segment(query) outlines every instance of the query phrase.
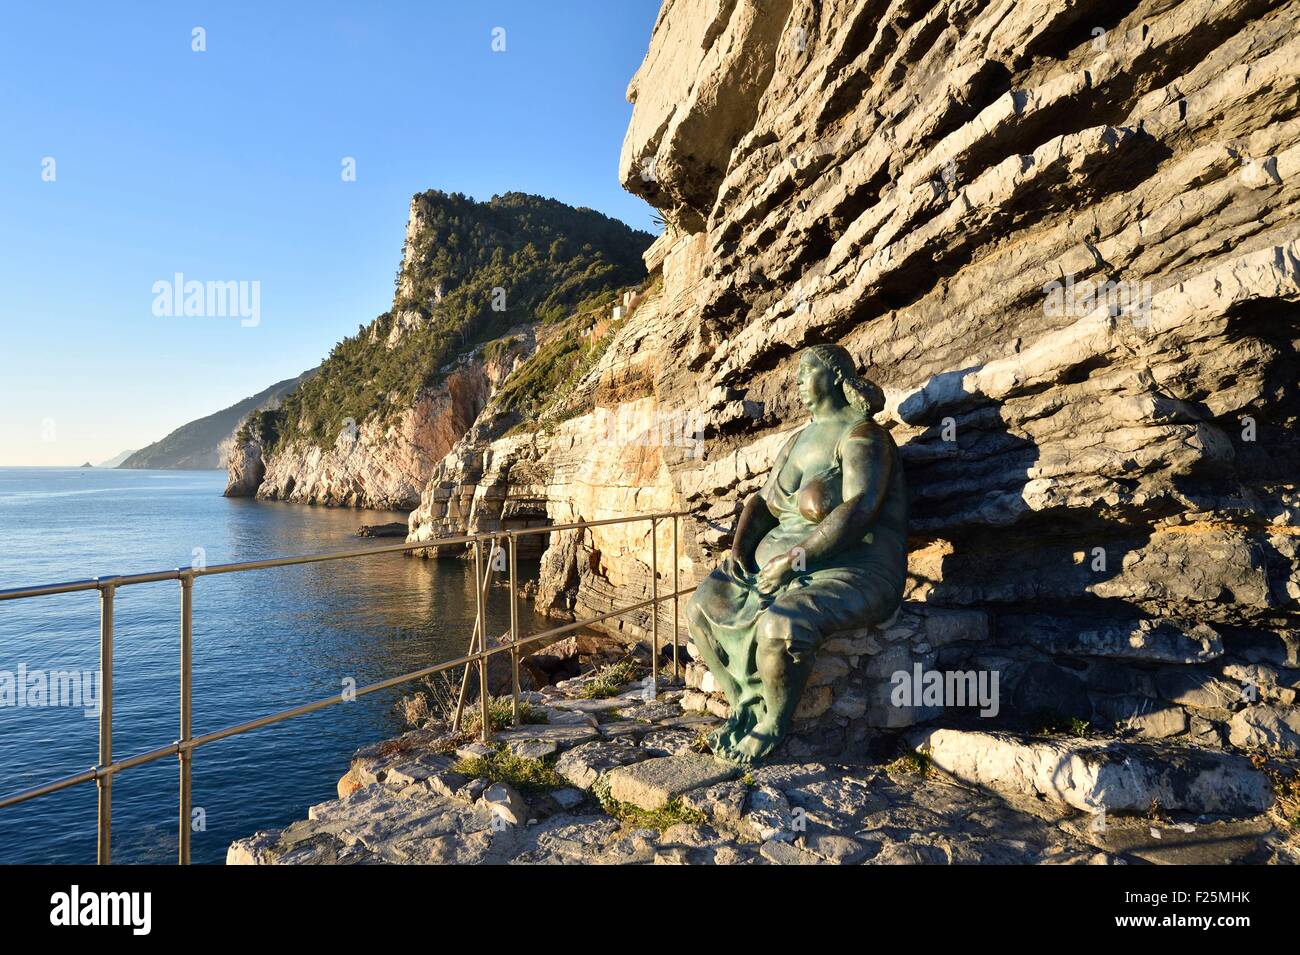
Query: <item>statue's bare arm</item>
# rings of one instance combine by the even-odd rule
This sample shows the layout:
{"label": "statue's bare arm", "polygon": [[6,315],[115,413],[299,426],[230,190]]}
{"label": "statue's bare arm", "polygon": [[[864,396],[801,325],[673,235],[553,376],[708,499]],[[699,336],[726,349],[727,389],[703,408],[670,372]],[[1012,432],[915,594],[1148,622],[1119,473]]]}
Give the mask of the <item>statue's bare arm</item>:
{"label": "statue's bare arm", "polygon": [[751,495],[747,500],[737,521],[731,555],[733,564],[739,569],[751,574],[758,571],[755,558],[755,552],[763,537],[778,525],[778,520],[767,503],[767,495],[774,487],[797,438],[797,431],[784,445],[778,455],[763,489]]}
{"label": "statue's bare arm", "polygon": [[778,521],[772,514],[762,494],[756,492],[749,497],[738,519],[732,550],[732,560],[738,568],[748,573],[755,573],[757,570],[755,554],[757,547],[765,535],[777,525]]}

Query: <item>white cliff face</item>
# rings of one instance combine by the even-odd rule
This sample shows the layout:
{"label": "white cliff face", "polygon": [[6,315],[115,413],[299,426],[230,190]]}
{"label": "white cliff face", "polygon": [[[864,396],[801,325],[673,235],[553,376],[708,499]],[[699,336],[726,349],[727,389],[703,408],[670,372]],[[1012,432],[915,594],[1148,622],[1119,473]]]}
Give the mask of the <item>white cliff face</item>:
{"label": "white cliff face", "polygon": [[516,344],[490,360],[483,356],[481,348],[460,361],[438,386],[421,391],[413,405],[394,420],[386,423],[376,418],[343,428],[332,447],[323,448],[300,442],[278,450],[268,461],[256,495],[262,499],[318,504],[406,510],[415,508],[438,463],[466,433],[520,355],[532,347],[532,329],[522,327],[511,332]]}
{"label": "white cliff face", "polygon": [[228,483],[223,495],[227,497],[251,497],[255,495],[264,477],[265,467],[262,458],[262,447],[259,441],[251,440],[244,443],[232,442],[227,457]]}
{"label": "white cliff face", "polygon": [[307,503],[407,510],[415,505],[435,463],[469,426],[486,401],[488,386],[485,376],[468,371],[452,373],[444,388],[421,393],[414,404],[389,425],[375,419],[342,430],[332,447],[325,448],[299,443],[280,450],[271,458],[257,494],[259,498]]}

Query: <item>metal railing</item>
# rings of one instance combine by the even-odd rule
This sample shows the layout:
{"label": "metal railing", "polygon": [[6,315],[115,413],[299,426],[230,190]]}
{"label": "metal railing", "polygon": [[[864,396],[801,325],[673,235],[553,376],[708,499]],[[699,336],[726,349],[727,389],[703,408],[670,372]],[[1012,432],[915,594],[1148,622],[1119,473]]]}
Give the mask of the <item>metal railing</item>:
{"label": "metal railing", "polygon": [[[679,598],[697,588],[679,588],[679,520],[687,512],[671,512],[472,534],[329,553],[215,565],[0,590],[0,601],[95,590],[100,594],[100,656],[101,680],[98,763],[84,771],[1,797],[0,810],[94,780],[98,789],[97,862],[110,864],[113,777],[119,773],[175,754],[179,761],[179,863],[190,863],[192,761],[194,749],[458,667],[465,666],[453,729],[459,731],[471,667],[477,666],[480,703],[480,739],[489,743],[492,732],[489,710],[488,659],[498,653],[510,653],[512,668],[513,721],[520,725],[520,648],[651,606],[651,694],[659,696],[659,603],[671,599],[673,607],[673,679],[679,678]],[[476,621],[468,652],[463,656],[397,676],[342,694],[308,703],[197,736],[192,735],[192,697],[193,589],[196,578],[456,545],[473,545],[475,567]],[[519,633],[516,551],[519,537],[645,521],[651,522],[651,599],[523,637]],[[180,737],[172,744],[114,761],[112,747],[114,605],[117,590],[125,586],[172,580],[180,581]],[[487,596],[502,540],[506,541],[510,620],[509,641],[497,647],[487,647]],[[658,583],[658,530],[660,522],[672,520],[673,593],[660,595]],[[492,544],[485,573],[483,543]]]}

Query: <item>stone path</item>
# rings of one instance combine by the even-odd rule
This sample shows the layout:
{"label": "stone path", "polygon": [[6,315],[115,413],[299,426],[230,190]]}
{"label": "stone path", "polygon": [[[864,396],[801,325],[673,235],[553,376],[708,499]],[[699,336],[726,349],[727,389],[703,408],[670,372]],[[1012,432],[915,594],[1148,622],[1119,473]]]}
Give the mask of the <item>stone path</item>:
{"label": "stone path", "polygon": [[[1026,772],[994,793],[934,769],[928,758],[906,756],[888,765],[854,766],[813,762],[779,762],[744,773],[698,751],[700,737],[719,723],[715,717],[682,711],[680,690],[668,690],[655,702],[635,687],[608,701],[582,699],[582,677],[528,696],[529,704],[550,721],[497,732],[492,747],[453,741],[436,729],[418,730],[360,751],[339,784],[340,798],[310,808],[308,818],[279,831],[263,831],[230,845],[230,864],[488,863],[783,864],[936,864],[979,863],[1118,864],[1129,862],[1296,862],[1300,852],[1267,812],[1254,812],[1261,797],[1248,763],[1219,766],[1229,792],[1250,794],[1242,816],[1206,815],[1203,806],[1161,806],[1148,817],[1079,811],[1082,787],[1043,787],[1041,773]],[[945,730],[911,741],[942,765],[960,773],[963,759],[984,757],[1011,761],[1066,743]],[[465,774],[488,758],[507,753],[538,774],[516,785]],[[1141,751],[1123,754],[1141,770]]]}

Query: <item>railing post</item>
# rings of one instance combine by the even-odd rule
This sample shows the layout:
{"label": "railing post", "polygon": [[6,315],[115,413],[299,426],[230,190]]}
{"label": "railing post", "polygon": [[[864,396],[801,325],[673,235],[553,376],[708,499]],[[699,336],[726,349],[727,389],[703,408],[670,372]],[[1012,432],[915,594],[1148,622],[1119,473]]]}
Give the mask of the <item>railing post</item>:
{"label": "railing post", "polygon": [[180,734],[178,754],[179,762],[179,814],[178,819],[179,865],[189,865],[191,852],[192,772],[192,750],[187,746],[192,737],[192,624],[194,575],[191,571],[180,575],[181,601],[180,683]]}
{"label": "railing post", "polygon": [[482,553],[482,539],[475,539],[475,574],[477,617],[479,624],[479,671],[481,722],[480,738],[483,743],[488,743],[491,736],[488,678],[488,659],[486,653],[486,644],[487,624],[485,598],[486,580],[484,579]]}
{"label": "railing post", "polygon": [[659,661],[658,618],[658,580],[657,557],[657,518],[651,518],[651,567],[652,571],[651,636],[651,682],[653,697],[657,700],[659,689],[658,665]]}
{"label": "railing post", "polygon": [[[453,733],[459,734],[461,727],[465,702],[467,694],[472,666],[468,662],[463,671],[452,728]],[[477,641],[484,623],[481,613],[476,612],[476,619],[467,651],[468,656],[474,654]],[[476,588],[480,590],[487,582],[480,583],[476,576],[474,583]],[[481,610],[481,603],[476,596],[477,605]],[[479,573],[476,560],[476,575]]]}
{"label": "railing post", "polygon": [[513,711],[513,724],[518,727],[521,723],[520,698],[520,666],[517,594],[517,538],[512,534],[507,537],[508,547],[509,604],[511,644]]}
{"label": "railing post", "polygon": [[674,513],[673,518],[673,641],[673,677],[674,683],[679,683],[681,678],[679,662],[679,569],[680,562],[679,553],[679,516]]}
{"label": "railing post", "polygon": [[98,791],[97,864],[108,865],[111,860],[111,802],[112,776],[106,769],[112,762],[113,652],[113,627],[115,586],[113,577],[99,585],[101,618],[100,637],[100,678],[99,755],[96,779]]}

